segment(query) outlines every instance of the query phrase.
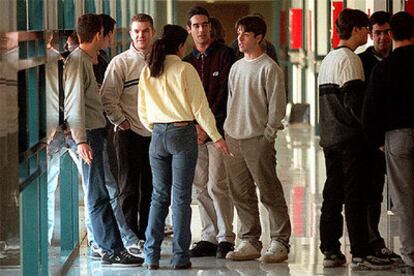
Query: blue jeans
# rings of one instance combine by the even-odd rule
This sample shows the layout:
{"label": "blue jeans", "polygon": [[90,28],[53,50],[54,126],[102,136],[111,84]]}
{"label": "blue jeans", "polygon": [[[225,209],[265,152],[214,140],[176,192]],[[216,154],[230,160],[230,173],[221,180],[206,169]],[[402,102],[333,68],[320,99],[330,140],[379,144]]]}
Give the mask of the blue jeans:
{"label": "blue jeans", "polygon": [[[73,161],[77,167],[79,174],[83,175],[82,174],[81,169],[81,164],[80,159],[74,151],[65,148],[60,150],[53,154],[47,156],[47,170],[48,192],[48,197],[47,201],[48,205],[48,243],[51,244],[52,239],[54,230],[55,220],[55,204],[56,199],[55,194],[59,183],[60,165],[60,160],[63,155],[68,151]],[[92,226],[88,227],[88,218],[86,218],[86,225],[88,236],[88,239],[90,235],[89,232]],[[85,217],[87,217],[86,210],[85,211]],[[85,189],[84,185],[81,186]]]}
{"label": "blue jeans", "polygon": [[[50,156],[48,154],[48,242],[51,243],[55,222],[55,195],[58,185],[58,179],[60,171],[60,159],[63,154],[68,151],[73,161],[76,165],[79,173],[82,177],[82,169],[80,157],[73,150],[65,148]],[[118,186],[112,174],[105,174],[105,186],[108,191],[111,205],[120,231],[123,243],[126,247],[132,245],[139,241],[134,232],[127,226],[126,221],[118,200],[119,190]],[[87,232],[88,241],[95,242],[92,226],[89,215],[89,211],[87,201],[87,189],[83,180],[82,182],[82,187],[84,191],[85,215],[85,224]],[[103,155],[104,167],[109,169],[109,162],[107,153],[104,150]]]}
{"label": "blue jeans", "polygon": [[[126,222],[125,217],[119,202],[119,189],[116,181],[114,177],[110,171],[110,165],[108,155],[106,151],[103,152],[103,157],[105,172],[110,172],[105,174],[105,186],[108,192],[112,209],[121,235],[122,241],[125,247],[138,243],[139,239],[135,234],[129,227]],[[85,212],[85,221],[87,228],[88,240],[95,242],[95,237],[92,230],[92,226],[88,212],[90,211],[86,207]],[[86,186],[84,190],[86,194]],[[105,141],[105,148],[106,146],[106,139]]]}
{"label": "blue jeans", "polygon": [[106,180],[111,173],[109,168],[109,164],[107,158],[105,133],[105,129],[94,129],[92,130],[87,130],[87,143],[91,146],[93,153],[93,159],[91,165],[89,165],[82,161],[83,180],[86,186],[87,202],[87,206],[89,210],[89,214],[96,243],[106,252],[110,254],[118,252],[124,248],[122,242],[119,229],[117,224],[111,204],[111,200],[106,185]]}
{"label": "blue jeans", "polygon": [[172,188],[173,200],[172,208],[173,218],[173,229],[174,233],[173,242],[173,257],[170,264],[177,265],[187,264],[190,260],[189,255],[189,248],[191,241],[191,232],[190,228],[191,216],[191,192],[198,152],[196,131],[194,124],[179,127],[172,124],[154,124],[149,152],[153,179],[153,190],[148,225],[146,230],[145,257],[146,264],[158,264],[160,258],[161,244],[164,237],[164,226],[171,198],[171,190]]}

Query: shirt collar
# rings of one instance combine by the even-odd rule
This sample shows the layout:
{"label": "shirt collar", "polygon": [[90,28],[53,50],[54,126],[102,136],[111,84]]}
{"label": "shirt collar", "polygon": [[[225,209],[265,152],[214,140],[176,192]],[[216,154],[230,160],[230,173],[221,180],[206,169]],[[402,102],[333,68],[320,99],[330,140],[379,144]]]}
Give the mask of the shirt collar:
{"label": "shirt collar", "polygon": [[141,55],[139,56],[145,57],[144,53],[140,51],[137,50],[133,45],[133,43],[131,43],[130,46],[130,51],[131,51],[137,54],[137,55]]}
{"label": "shirt collar", "polygon": [[173,60],[177,60],[181,61],[181,58],[176,55],[166,55],[166,59]]}
{"label": "shirt collar", "polygon": [[[215,40],[209,45],[209,46],[203,54],[205,55],[203,56],[207,56],[219,46],[219,42]],[[192,53],[192,54],[195,58],[199,59],[202,53],[199,51],[194,47]]]}

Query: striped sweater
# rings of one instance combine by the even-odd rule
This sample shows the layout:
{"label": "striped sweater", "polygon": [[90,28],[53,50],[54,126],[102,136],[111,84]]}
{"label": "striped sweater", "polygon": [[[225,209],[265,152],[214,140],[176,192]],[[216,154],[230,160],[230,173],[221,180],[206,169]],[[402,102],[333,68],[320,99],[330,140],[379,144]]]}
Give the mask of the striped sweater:
{"label": "striped sweater", "polygon": [[364,85],[365,78],[362,64],[360,58],[350,49],[346,47],[340,47],[331,51],[323,60],[321,65],[318,79],[319,85],[319,98],[320,112],[319,116],[320,130],[320,146],[327,147],[344,143],[362,135],[361,112],[365,88]]}
{"label": "striped sweater", "polygon": [[130,49],[114,57],[109,64],[105,74],[105,77],[101,87],[102,101],[106,115],[111,122],[116,126],[127,120],[131,126],[131,130],[142,136],[151,136],[150,132],[142,125],[138,115],[138,86],[140,74],[146,63],[143,53],[137,51],[131,43]]}

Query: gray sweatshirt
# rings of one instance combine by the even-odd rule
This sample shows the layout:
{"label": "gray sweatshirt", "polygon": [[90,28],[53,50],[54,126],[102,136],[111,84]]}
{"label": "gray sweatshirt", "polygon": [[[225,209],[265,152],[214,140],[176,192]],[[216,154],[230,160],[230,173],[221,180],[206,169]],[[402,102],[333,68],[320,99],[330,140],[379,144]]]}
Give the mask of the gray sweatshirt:
{"label": "gray sweatshirt", "polygon": [[142,69],[146,65],[144,55],[136,50],[131,43],[130,49],[114,57],[109,64],[105,74],[105,77],[101,88],[102,100],[106,114],[111,123],[117,126],[126,120],[129,122],[132,131],[142,136],[151,136],[151,134],[142,124],[138,115],[138,87],[139,79]]}
{"label": "gray sweatshirt", "polygon": [[63,78],[64,82],[65,100],[65,118],[71,131],[72,136],[77,144],[86,142],[86,129],[93,129],[104,128],[107,123],[103,114],[103,108],[96,81],[94,74],[93,67],[92,58],[80,48],[76,48],[66,59]]}
{"label": "gray sweatshirt", "polygon": [[227,110],[227,117],[224,126],[225,132],[231,137],[237,139],[246,139],[263,135],[270,141],[275,141],[277,129],[284,129],[281,120],[285,117],[286,103],[285,85],[283,73],[279,66],[266,54],[264,54],[253,60],[247,60],[244,58],[238,61],[232,66],[229,76],[229,92]]}

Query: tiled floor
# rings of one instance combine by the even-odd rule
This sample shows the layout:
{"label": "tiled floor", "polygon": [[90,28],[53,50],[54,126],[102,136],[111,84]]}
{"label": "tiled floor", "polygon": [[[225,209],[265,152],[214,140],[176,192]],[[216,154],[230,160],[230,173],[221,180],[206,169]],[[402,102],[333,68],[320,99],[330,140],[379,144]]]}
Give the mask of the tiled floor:
{"label": "tiled floor", "polygon": [[[323,154],[315,137],[313,128],[298,126],[288,128],[279,134],[276,145],[278,162],[277,166],[278,174],[283,185],[292,223],[292,229],[291,248],[288,262],[280,264],[262,264],[257,261],[241,262],[235,262],[211,258],[192,258],[193,269],[186,271],[174,271],[169,269],[169,260],[171,256],[171,240],[166,240],[163,245],[163,253],[161,263],[161,269],[157,271],[148,271],[143,268],[114,269],[102,268],[99,261],[92,261],[86,257],[86,246],[81,247],[80,257],[75,260],[74,264],[69,271],[69,275],[148,275],[255,275],[278,275],[282,276],[289,275],[333,275],[337,276],[348,275],[400,275],[393,272],[351,272],[348,266],[332,269],[323,269],[322,264],[323,257],[319,250],[319,232],[318,227],[321,203],[321,197],[325,176],[325,170]],[[399,251],[399,242],[396,233],[396,216],[387,215],[385,201],[383,207],[383,213],[380,230],[390,248]],[[267,219],[267,211],[261,206],[260,208],[263,232],[262,239],[265,249],[269,242],[269,223]],[[198,241],[200,236],[200,225],[199,214],[197,205],[193,205],[192,233],[194,241]],[[342,250],[346,253],[348,261],[350,260],[349,249],[349,242],[345,239]],[[237,219],[235,218],[234,228],[237,229]]]}

